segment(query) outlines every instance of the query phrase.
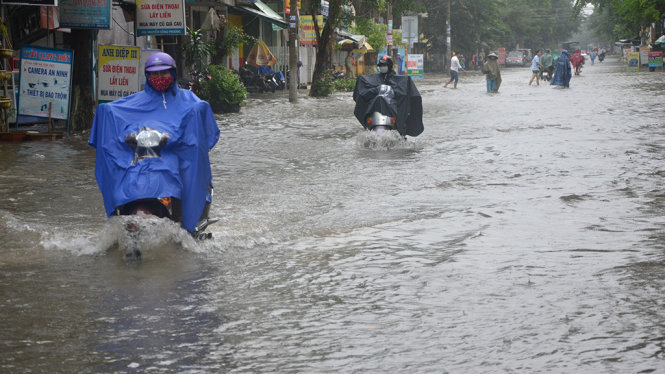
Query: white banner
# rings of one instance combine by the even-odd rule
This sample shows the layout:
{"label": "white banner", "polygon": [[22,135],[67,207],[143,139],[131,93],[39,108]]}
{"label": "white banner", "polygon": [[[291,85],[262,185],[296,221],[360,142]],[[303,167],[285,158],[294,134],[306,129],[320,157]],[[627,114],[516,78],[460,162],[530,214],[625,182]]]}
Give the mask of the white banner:
{"label": "white banner", "polygon": [[136,0],[137,36],[155,35],[185,35],[185,8],[183,0]]}

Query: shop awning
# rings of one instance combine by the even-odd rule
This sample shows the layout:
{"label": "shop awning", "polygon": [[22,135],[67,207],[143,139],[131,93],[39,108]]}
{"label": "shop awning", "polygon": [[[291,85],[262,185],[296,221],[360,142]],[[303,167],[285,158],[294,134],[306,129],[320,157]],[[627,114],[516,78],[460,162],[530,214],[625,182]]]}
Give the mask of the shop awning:
{"label": "shop awning", "polygon": [[235,13],[239,12],[259,17],[268,22],[282,29],[287,28],[288,24],[284,21],[283,17],[273,10],[266,4],[259,0],[255,0],[249,5],[239,5],[229,8],[230,13]]}

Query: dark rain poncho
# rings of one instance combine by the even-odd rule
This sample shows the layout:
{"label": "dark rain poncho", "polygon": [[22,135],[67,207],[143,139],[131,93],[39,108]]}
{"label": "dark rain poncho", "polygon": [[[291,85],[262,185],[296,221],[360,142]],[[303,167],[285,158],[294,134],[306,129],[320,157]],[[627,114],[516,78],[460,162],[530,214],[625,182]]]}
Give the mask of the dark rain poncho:
{"label": "dark rain poncho", "polygon": [[482,65],[481,72],[486,75],[488,79],[497,81],[497,90],[499,89],[502,81],[498,61],[496,58],[490,58]]}
{"label": "dark rain poncho", "polygon": [[[174,86],[163,94],[146,85],[144,91],[99,106],[96,111],[89,142],[97,150],[95,175],[102,194],[107,215],[113,216],[117,207],[139,199],[166,197],[175,197],[182,201],[182,226],[189,231],[193,231],[204,209],[212,182],[208,152],[216,143],[219,137],[219,129],[209,104],[201,100],[189,90],[182,90]],[[134,151],[125,140],[126,136],[144,126],[171,134],[159,157],[149,158],[134,162]]]}
{"label": "dark rain poncho", "polygon": [[554,85],[558,86],[569,87],[569,83],[572,75],[572,69],[570,63],[570,56],[566,50],[562,50],[560,56],[557,61],[555,73],[550,85]]}
{"label": "dark rain poncho", "polygon": [[[354,114],[361,124],[366,127],[365,119],[374,112],[378,112],[396,118],[397,128],[401,135],[418,136],[423,132],[424,128],[422,120],[422,99],[411,77],[405,76],[399,76],[391,72],[385,74],[378,73],[369,75],[362,75],[357,78],[353,98],[356,103]],[[388,85],[392,87],[394,94],[394,98],[379,95],[381,85]]]}

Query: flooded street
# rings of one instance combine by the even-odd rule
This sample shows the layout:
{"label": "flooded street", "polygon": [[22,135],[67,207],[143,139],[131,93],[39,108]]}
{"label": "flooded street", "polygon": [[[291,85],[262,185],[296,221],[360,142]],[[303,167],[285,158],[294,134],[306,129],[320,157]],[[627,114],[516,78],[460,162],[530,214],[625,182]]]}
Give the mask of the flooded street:
{"label": "flooded street", "polygon": [[85,136],[50,142],[0,143],[0,352],[0,372],[79,373],[123,372],[177,373],[594,373],[661,372],[665,355],[665,198],[665,127],[662,120],[665,73],[630,73],[614,58],[585,68],[568,89],[529,87],[530,69],[505,68],[499,95],[486,94],[483,75],[463,72],[457,89],[442,88],[447,76],[431,76],[416,83],[423,97],[425,133],[405,142],[371,144],[354,117],[351,93],[339,93],[322,100],[301,96],[297,105],[289,104],[286,94],[262,94],[249,100],[240,114],[220,116],[221,139],[211,153],[215,193],[211,215],[221,218],[211,229],[214,239],[197,245],[170,224],[157,224],[157,234],[140,263],[126,263],[116,245],[119,223],[107,220],[94,176],[94,153]]}

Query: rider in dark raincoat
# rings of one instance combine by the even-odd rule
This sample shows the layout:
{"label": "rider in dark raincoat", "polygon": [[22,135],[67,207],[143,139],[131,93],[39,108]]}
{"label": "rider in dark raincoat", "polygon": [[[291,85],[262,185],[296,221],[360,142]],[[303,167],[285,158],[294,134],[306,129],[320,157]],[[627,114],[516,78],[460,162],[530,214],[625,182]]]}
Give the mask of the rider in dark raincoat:
{"label": "rider in dark raincoat", "polygon": [[[411,77],[396,75],[393,69],[393,59],[389,56],[383,56],[379,62],[379,73],[358,76],[353,94],[353,98],[356,103],[354,114],[361,124],[366,128],[366,120],[374,111],[396,118],[397,129],[401,135],[418,136],[424,131],[422,119],[423,110],[421,96]],[[391,87],[393,98],[388,98],[382,94],[384,85]]]}
{"label": "rider in dark raincoat", "polygon": [[553,79],[550,84],[557,86],[562,86],[568,88],[569,84],[572,74],[572,70],[570,62],[570,57],[566,49],[561,50],[561,54],[558,59],[556,64],[556,68]]}

